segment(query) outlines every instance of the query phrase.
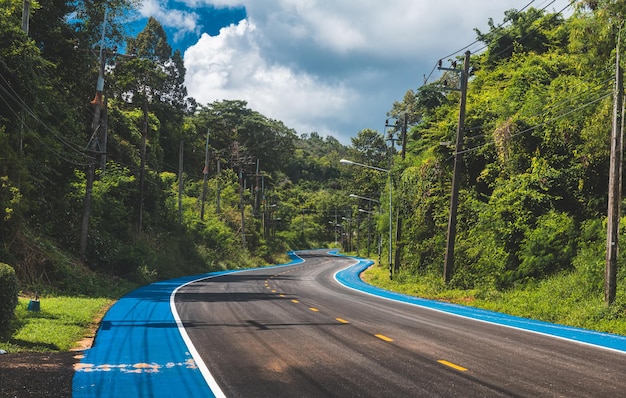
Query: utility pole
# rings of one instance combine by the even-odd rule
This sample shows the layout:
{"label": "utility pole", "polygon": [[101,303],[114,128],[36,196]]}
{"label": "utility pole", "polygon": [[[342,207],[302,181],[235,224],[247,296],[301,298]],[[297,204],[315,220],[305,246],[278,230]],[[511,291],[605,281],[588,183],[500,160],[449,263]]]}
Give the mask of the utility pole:
{"label": "utility pole", "polygon": [[[28,36],[29,32],[29,26],[30,4],[30,0],[24,0],[23,4],[22,25],[22,29],[24,33]],[[25,111],[22,105],[22,109],[20,113],[20,124],[19,143],[18,145],[19,149],[18,153],[21,161],[23,154],[23,141],[25,121]],[[17,184],[19,190],[21,187],[21,178],[18,174],[18,179]]]}
{"label": "utility pole", "polygon": [[[456,235],[456,231],[458,199],[458,195],[460,180],[462,156],[461,152],[463,143],[466,101],[470,60],[470,52],[466,50],[463,70],[461,71],[460,88],[461,97],[455,149],[454,158],[454,163],[449,218],[444,268],[444,282],[448,283],[451,279],[453,273],[454,263],[454,250]],[[451,70],[458,72],[455,68],[439,68],[442,69]]]}
{"label": "utility pole", "polygon": [[243,199],[244,199],[243,192],[244,191],[243,184],[243,174],[242,163],[239,163],[238,167],[239,183],[240,181],[239,188],[240,209],[241,217],[241,235],[242,249],[246,250],[245,225],[245,205]]}
{"label": "utility pole", "polygon": [[92,134],[86,150],[89,161],[86,173],[86,186],[79,248],[80,255],[84,258],[85,256],[88,238],[89,221],[92,207],[92,199],[93,185],[95,177],[95,165],[98,156],[102,155],[104,151],[100,144],[101,116],[101,110],[103,103],[104,77],[104,72],[106,61],[105,36],[105,32],[108,9],[106,7],[102,27],[99,58],[99,72],[96,87],[96,93],[94,98],[91,102],[95,107],[91,126]]}
{"label": "utility pole", "polygon": [[221,160],[219,156],[217,156],[217,173],[216,178],[217,182],[216,203],[216,213],[218,216],[221,212]]}
{"label": "utility pole", "polygon": [[239,201],[241,221],[241,234],[242,238],[241,240],[243,249],[246,250],[247,247],[245,233],[245,214],[244,191],[245,189],[244,184],[243,169],[244,163],[249,165],[249,159],[241,153],[241,148],[236,140],[233,144],[232,152],[234,161],[237,165],[239,180]]}
{"label": "utility pole", "polygon": [[623,115],[624,111],[623,92],[623,72],[620,64],[619,45],[620,41],[618,36],[618,42],[616,50],[615,83],[611,144],[610,166],[609,175],[608,210],[605,276],[605,304],[609,305],[613,303],[615,299],[617,286],[617,268],[619,227],[622,179],[623,139]]}
{"label": "utility pole", "polygon": [[143,117],[142,128],[142,144],[140,152],[140,175],[139,188],[140,194],[139,203],[138,226],[138,231],[142,231],[143,218],[144,196],[146,158],[147,137],[148,131],[148,102],[146,88],[144,85],[144,100],[142,106]]}
{"label": "utility pole", "polygon": [[[400,213],[401,211],[401,205],[397,205],[396,234],[396,238],[395,236],[396,243],[394,259],[394,272],[400,271],[399,270],[401,262],[401,255],[403,247],[402,238],[402,218]],[[400,195],[396,195],[397,197]]]}
{"label": "utility pole", "polygon": [[356,211],[357,217],[357,236],[356,253],[358,257],[359,255],[360,239],[361,233],[361,229],[360,224],[361,218],[360,213],[358,210],[358,205],[357,207],[357,213]]}
{"label": "utility pole", "polygon": [[30,4],[30,0],[24,0],[23,3],[22,25],[22,29],[28,37],[29,31],[29,24]]}
{"label": "utility pole", "polygon": [[179,146],[179,163],[178,186],[178,201],[179,221],[182,225],[183,217],[183,209],[182,202],[184,182],[183,179],[183,166],[184,144],[184,140],[181,140]]}
{"label": "utility pole", "polygon": [[205,163],[203,171],[203,189],[201,203],[201,211],[200,216],[201,220],[204,220],[204,210],[207,193],[208,187],[208,178],[209,156],[209,137],[210,129],[207,129],[207,133],[205,149]]}
{"label": "utility pole", "polygon": [[[388,251],[389,273],[389,279],[392,280],[393,278],[394,271],[399,268],[399,264],[395,264],[393,263],[396,258],[393,255],[393,231],[392,208],[393,204],[392,199],[393,181],[391,172],[393,164],[393,154],[395,147],[395,143],[396,139],[394,135],[395,130],[388,134],[388,140],[390,141],[389,156],[389,167],[388,171],[389,195],[389,247]],[[389,125],[388,120],[385,120],[385,128],[392,127],[397,127],[397,119],[395,125]]]}
{"label": "utility pole", "polygon": [[260,159],[257,158],[256,163],[255,183],[255,187],[252,191],[254,195],[254,202],[253,213],[257,218],[258,210],[258,204],[259,202],[258,197],[259,191],[260,163]]}
{"label": "utility pole", "polygon": [[[396,243],[395,253],[394,258],[394,272],[398,271],[400,267],[401,261],[401,256],[403,248],[402,237],[402,226],[403,220],[401,216],[401,211],[402,207],[401,204],[397,206],[396,231],[395,237]],[[402,160],[405,160],[406,154],[407,129],[408,123],[408,117],[406,111],[403,115],[403,123],[401,133],[401,139],[402,149],[401,156]],[[402,198],[398,195],[396,195],[400,199]]]}
{"label": "utility pole", "polygon": [[404,160],[406,155],[406,145],[407,137],[408,117],[405,111],[403,118],[403,125],[401,133],[402,149],[402,160]]}

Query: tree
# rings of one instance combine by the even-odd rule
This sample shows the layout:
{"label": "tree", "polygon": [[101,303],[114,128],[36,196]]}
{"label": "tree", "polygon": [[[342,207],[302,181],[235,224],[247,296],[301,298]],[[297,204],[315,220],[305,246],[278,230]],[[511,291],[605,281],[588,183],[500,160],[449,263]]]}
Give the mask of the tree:
{"label": "tree", "polygon": [[[542,54],[546,52],[553,46],[563,45],[565,43],[552,41],[561,37],[559,36],[551,36],[548,32],[564,22],[560,14],[547,14],[541,10],[531,8],[524,12],[519,12],[514,9],[505,12],[505,17],[502,25],[496,26],[490,17],[489,22],[489,32],[483,34],[480,30],[475,29],[478,39],[488,45],[488,63],[492,65],[509,58],[515,53],[526,53],[533,52],[537,54]],[[512,23],[504,28],[506,22]]]}
{"label": "tree", "polygon": [[224,153],[232,147],[233,142],[238,142],[241,147],[245,148],[246,155],[252,159],[254,164],[259,160],[261,169],[270,174],[285,168],[294,149],[293,143],[296,137],[294,132],[282,123],[268,118],[248,108],[245,101],[224,100],[211,103],[199,110],[196,120],[197,129],[203,136],[209,128],[211,132],[211,141],[210,145],[218,151]]}

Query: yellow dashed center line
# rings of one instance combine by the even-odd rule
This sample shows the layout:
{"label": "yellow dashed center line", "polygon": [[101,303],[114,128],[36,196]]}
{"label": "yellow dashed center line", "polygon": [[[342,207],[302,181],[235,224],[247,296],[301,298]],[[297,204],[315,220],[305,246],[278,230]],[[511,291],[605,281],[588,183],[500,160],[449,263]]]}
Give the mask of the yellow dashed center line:
{"label": "yellow dashed center line", "polygon": [[314,312],[319,312],[319,310],[317,308],[311,307],[309,309]]}
{"label": "yellow dashed center line", "polygon": [[341,318],[336,318],[337,321],[344,324],[348,324],[350,322],[346,320]]}
{"label": "yellow dashed center line", "polygon": [[445,360],[438,360],[439,363],[452,368],[463,372],[468,370],[468,369]]}
{"label": "yellow dashed center line", "polygon": [[279,297],[283,298],[286,296],[284,294],[280,294]]}
{"label": "yellow dashed center line", "polygon": [[290,300],[294,303],[299,303],[299,301],[295,299]]}
{"label": "yellow dashed center line", "polygon": [[390,338],[381,334],[375,334],[375,338],[376,337],[384,341],[388,342],[392,342],[394,340]]}

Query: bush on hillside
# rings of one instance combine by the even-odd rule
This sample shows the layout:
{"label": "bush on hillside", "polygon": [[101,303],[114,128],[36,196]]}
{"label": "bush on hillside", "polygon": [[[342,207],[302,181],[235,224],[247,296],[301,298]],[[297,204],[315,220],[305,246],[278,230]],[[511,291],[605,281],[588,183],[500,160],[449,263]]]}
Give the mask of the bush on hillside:
{"label": "bush on hillside", "polygon": [[14,315],[14,311],[17,305],[18,301],[19,286],[15,271],[12,267],[4,263],[0,263],[0,336],[8,332],[10,324],[10,322]]}

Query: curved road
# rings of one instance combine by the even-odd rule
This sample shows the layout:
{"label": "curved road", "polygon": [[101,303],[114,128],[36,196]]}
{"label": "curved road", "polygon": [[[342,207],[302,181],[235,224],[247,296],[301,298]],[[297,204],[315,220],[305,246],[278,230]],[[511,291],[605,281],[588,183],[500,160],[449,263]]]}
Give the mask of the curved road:
{"label": "curved road", "polygon": [[436,397],[532,396],[603,397],[623,396],[626,391],[626,353],[469,319],[405,303],[392,301],[346,288],[335,280],[334,275],[340,270],[354,264],[355,259],[332,256],[323,251],[298,252],[305,261],[299,264],[233,273],[193,282],[178,289],[175,296],[176,310],[190,340],[219,387],[213,387],[216,396],[239,397]]}

